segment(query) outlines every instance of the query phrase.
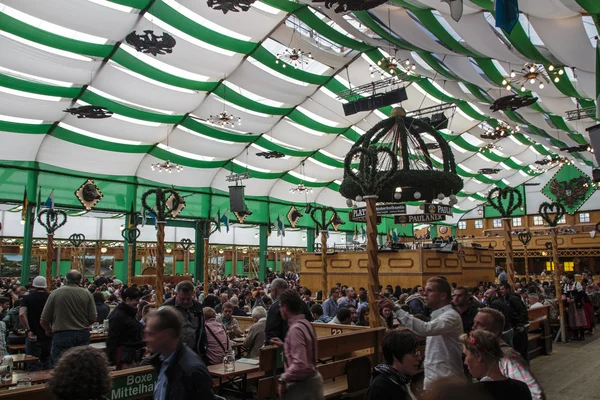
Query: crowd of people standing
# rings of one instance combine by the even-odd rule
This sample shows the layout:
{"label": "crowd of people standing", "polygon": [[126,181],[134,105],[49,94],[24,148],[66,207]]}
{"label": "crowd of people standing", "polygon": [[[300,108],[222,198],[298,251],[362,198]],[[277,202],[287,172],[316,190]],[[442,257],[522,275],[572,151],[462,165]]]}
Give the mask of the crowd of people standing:
{"label": "crowd of people standing", "polygon": [[[315,330],[310,322],[368,326],[370,318],[378,318],[387,330],[382,347],[385,363],[374,366],[366,399],[426,397],[439,392],[440,385],[450,386],[473,381],[478,383],[475,390],[492,399],[505,399],[508,392],[518,399],[544,399],[544,394],[528,364],[527,337],[529,323],[527,309],[549,304],[556,307],[552,286],[542,282],[518,282],[513,289],[506,282],[480,285],[474,288],[458,286],[441,277],[431,278],[424,287],[419,285],[410,289],[390,286],[380,288],[376,307],[369,306],[365,289],[338,284],[330,289],[327,297],[301,286],[297,275],[269,275],[264,283],[254,279],[229,277],[209,283],[205,297],[203,284],[186,281],[165,285],[165,301],[157,310],[154,301],[154,288],[150,285],[128,287],[116,279],[103,276],[85,280],[78,271],[69,271],[64,278],[55,278],[51,285],[57,289],[47,293],[45,277],[39,276],[23,287],[15,280],[2,282],[8,299],[0,297],[2,312],[0,351],[5,354],[5,343],[20,332],[24,333],[26,352],[39,360],[28,365],[29,370],[56,368],[53,375],[62,375],[61,363],[73,362],[73,348],[85,348],[91,357],[99,357],[117,370],[145,364],[155,366],[158,378],[155,388],[155,399],[203,398],[212,396],[212,382],[206,366],[222,363],[225,356],[232,348],[232,340],[242,337],[247,357],[258,357],[264,344],[283,347],[284,368],[279,378],[280,395],[286,399],[322,399],[322,380],[315,366],[318,359]],[[593,327],[594,311],[585,308],[589,276],[581,284],[568,274],[563,289],[569,324],[577,338]],[[106,356],[90,348],[90,325],[105,320],[109,322]],[[242,331],[236,317],[251,317],[254,322],[246,332]],[[411,385],[412,377],[423,372],[423,387]],[[90,391],[103,383],[91,378]],[[419,354],[422,337],[426,342],[424,355]],[[68,390],[54,378],[58,391]],[[18,327],[14,329],[11,319],[16,315]]]}

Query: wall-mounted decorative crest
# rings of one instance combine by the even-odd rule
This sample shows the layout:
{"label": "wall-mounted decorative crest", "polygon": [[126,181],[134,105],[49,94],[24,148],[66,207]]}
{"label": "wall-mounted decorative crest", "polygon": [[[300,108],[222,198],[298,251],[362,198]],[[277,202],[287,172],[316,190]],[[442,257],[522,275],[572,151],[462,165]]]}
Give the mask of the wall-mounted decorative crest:
{"label": "wall-mounted decorative crest", "polygon": [[88,179],[85,183],[81,185],[75,193],[76,196],[86,210],[90,210],[103,198],[103,194],[92,179]]}
{"label": "wall-mounted decorative crest", "polygon": [[295,228],[300,219],[303,216],[298,209],[294,206],[292,206],[288,212],[287,214],[287,218],[292,228]]}
{"label": "wall-mounted decorative crest", "polygon": [[573,165],[564,164],[548,182],[541,191],[546,197],[561,204],[565,208],[566,212],[572,215],[581,207],[594,192],[595,188],[589,176]]}
{"label": "wall-mounted decorative crest", "polygon": [[516,95],[509,95],[496,99],[490,108],[490,109],[494,111],[504,111],[509,110],[514,111],[520,108],[528,106],[533,104],[537,102],[538,98],[532,97],[524,97]]}
{"label": "wall-mounted decorative crest", "polygon": [[249,210],[243,210],[245,211],[233,212],[236,217],[240,223],[244,223],[244,222],[248,216],[252,215],[252,212]]}

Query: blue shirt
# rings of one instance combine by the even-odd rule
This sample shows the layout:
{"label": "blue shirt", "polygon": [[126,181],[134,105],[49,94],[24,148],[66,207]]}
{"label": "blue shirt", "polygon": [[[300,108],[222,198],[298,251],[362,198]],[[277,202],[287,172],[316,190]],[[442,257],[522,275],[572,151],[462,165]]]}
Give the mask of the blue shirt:
{"label": "blue shirt", "polygon": [[339,307],[337,301],[330,297],[323,303],[323,307],[322,305],[324,315],[328,316],[332,318],[336,316]]}
{"label": "blue shirt", "polygon": [[174,352],[163,361],[154,390],[153,397],[154,400],[166,400],[168,379],[166,375],[166,371],[172,360],[174,356],[175,352]]}

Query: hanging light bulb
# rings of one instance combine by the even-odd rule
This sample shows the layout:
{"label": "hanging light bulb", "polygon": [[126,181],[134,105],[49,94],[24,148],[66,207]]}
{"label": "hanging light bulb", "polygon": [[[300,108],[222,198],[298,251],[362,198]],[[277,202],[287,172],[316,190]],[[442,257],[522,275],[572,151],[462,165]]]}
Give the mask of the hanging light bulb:
{"label": "hanging light bulb", "polygon": [[533,84],[537,81],[533,78],[531,78],[530,81],[531,84]]}
{"label": "hanging light bulb", "polygon": [[516,77],[516,73],[514,70],[510,72],[512,73],[510,74],[511,78],[515,78]]}
{"label": "hanging light bulb", "polygon": [[532,65],[531,67],[530,65],[529,72],[533,73],[537,70],[536,69],[534,65]]}
{"label": "hanging light bulb", "polygon": [[522,92],[525,92],[526,91],[526,87],[524,86],[522,86],[521,89]]}
{"label": "hanging light bulb", "polygon": [[549,66],[549,71],[554,71],[555,67],[552,65]]}
{"label": "hanging light bulb", "polygon": [[510,91],[511,89],[512,91],[512,86],[510,85],[508,85],[507,84],[506,89]]}
{"label": "hanging light bulb", "polygon": [[558,74],[561,75],[565,74],[564,73],[564,71],[565,70],[562,69],[558,70]]}
{"label": "hanging light bulb", "polygon": [[502,85],[505,86],[509,83],[508,82],[505,78],[502,82]]}
{"label": "hanging light bulb", "polygon": [[540,83],[539,86],[540,89],[544,89],[544,87],[545,87],[543,83]]}
{"label": "hanging light bulb", "polygon": [[557,77],[555,77],[554,82],[558,83],[559,81],[560,83],[560,79],[557,75]]}

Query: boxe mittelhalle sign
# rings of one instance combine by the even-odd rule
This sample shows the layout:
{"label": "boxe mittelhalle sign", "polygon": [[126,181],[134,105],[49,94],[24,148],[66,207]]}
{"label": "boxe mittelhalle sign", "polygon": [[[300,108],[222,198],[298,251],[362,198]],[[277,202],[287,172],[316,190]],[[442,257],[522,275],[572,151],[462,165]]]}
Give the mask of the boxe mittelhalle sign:
{"label": "boxe mittelhalle sign", "polygon": [[[376,206],[377,216],[377,223],[380,224],[382,215],[394,215],[394,223],[398,224],[417,223],[426,223],[431,222],[444,221],[448,215],[452,216],[452,206],[439,204],[424,203],[423,206],[424,214],[406,214],[407,211],[406,204],[381,204]],[[350,221],[355,222],[366,222],[366,207],[354,208],[350,213]]]}

